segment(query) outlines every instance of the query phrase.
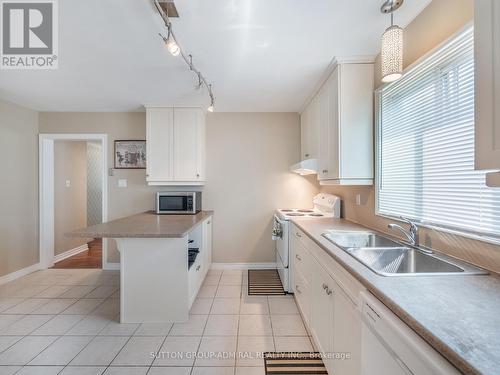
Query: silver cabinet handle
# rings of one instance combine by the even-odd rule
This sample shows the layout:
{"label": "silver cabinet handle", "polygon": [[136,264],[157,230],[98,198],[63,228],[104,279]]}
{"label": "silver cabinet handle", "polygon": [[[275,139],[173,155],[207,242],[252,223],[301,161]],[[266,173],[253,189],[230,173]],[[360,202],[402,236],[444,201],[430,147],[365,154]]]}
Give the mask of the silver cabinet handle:
{"label": "silver cabinet handle", "polygon": [[328,288],[328,284],[327,286],[324,282],[322,285],[323,290],[326,290]]}
{"label": "silver cabinet handle", "polygon": [[201,267],[199,264],[196,269],[196,271],[199,271]]}
{"label": "silver cabinet handle", "polygon": [[303,236],[298,232],[296,232],[296,236],[300,238]]}
{"label": "silver cabinet handle", "polygon": [[207,220],[207,224],[211,224],[211,223],[210,219],[208,222]]}
{"label": "silver cabinet handle", "polygon": [[302,294],[302,292],[297,284],[295,287],[296,291],[300,294]]}
{"label": "silver cabinet handle", "polygon": [[325,169],[321,172],[324,174],[328,173],[328,170]]}
{"label": "silver cabinet handle", "polygon": [[295,256],[297,260],[302,261],[302,258],[298,255],[296,254]]}
{"label": "silver cabinet handle", "polygon": [[306,152],[305,157],[309,157],[311,155],[307,153]]}
{"label": "silver cabinet handle", "polygon": [[201,176],[198,174],[196,174],[196,177],[199,178]]}
{"label": "silver cabinet handle", "polygon": [[328,296],[332,295],[332,291],[328,288],[326,289],[326,293]]}

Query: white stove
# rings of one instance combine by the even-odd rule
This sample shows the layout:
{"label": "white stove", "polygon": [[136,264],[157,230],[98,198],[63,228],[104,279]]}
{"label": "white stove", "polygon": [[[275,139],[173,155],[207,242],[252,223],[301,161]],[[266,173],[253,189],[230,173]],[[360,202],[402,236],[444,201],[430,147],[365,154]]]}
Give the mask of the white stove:
{"label": "white stove", "polygon": [[303,209],[278,209],[274,216],[273,232],[272,237],[276,242],[276,256],[277,268],[284,288],[286,292],[292,292],[292,282],[291,267],[289,267],[290,251],[290,219],[297,219],[303,220],[316,218],[340,218],[341,201],[339,197],[330,194],[320,193],[313,198],[313,208]]}

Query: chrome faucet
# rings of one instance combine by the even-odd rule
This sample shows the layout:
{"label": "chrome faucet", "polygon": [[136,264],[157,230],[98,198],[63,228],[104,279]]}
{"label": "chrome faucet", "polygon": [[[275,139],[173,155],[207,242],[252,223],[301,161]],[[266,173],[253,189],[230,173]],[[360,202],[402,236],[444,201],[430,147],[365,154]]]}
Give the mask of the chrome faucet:
{"label": "chrome faucet", "polygon": [[407,218],[401,216],[400,219],[404,221],[410,225],[410,226],[409,230],[407,230],[401,226],[397,224],[388,224],[388,228],[391,229],[397,229],[403,233],[406,237],[411,245],[415,246],[419,246],[419,233],[417,225],[411,220]]}

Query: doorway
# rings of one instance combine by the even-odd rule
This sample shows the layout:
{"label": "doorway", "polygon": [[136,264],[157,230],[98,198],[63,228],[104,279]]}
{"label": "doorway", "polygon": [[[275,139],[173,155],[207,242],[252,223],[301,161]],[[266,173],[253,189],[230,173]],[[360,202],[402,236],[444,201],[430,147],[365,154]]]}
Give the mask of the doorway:
{"label": "doorway", "polygon": [[40,263],[42,268],[107,268],[107,242],[92,238],[86,239],[65,237],[65,234],[73,230],[107,221],[107,136],[103,134],[40,134],[40,185]]}

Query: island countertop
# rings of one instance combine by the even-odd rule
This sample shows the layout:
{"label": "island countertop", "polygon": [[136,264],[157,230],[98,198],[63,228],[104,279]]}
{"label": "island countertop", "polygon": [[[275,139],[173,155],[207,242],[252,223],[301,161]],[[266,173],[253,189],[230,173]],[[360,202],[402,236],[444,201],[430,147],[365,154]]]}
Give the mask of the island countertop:
{"label": "island countertop", "polygon": [[119,219],[77,230],[66,234],[70,237],[97,238],[181,238],[185,236],[209,217],[213,215],[213,211],[202,211],[194,215],[158,215],[153,211],[149,211]]}

